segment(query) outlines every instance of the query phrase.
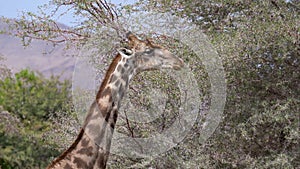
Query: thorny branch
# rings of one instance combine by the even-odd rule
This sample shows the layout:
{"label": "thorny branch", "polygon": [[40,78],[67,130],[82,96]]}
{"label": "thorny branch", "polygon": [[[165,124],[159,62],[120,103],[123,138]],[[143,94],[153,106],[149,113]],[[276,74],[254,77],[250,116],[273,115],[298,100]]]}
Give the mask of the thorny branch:
{"label": "thorny branch", "polygon": [[[79,29],[73,29],[63,28],[53,21],[49,21],[45,23],[47,21],[43,21],[39,19],[36,22],[36,19],[32,19],[34,20],[28,21],[24,20],[16,21],[15,22],[17,30],[16,29],[15,35],[24,39],[26,38],[32,40],[30,39],[45,40],[54,44],[57,44],[65,42],[78,42],[85,39],[89,38],[89,35],[80,32],[81,28]],[[24,42],[25,44],[28,42]]]}
{"label": "thorny branch", "polygon": [[134,133],[133,128],[131,128],[127,115],[126,111],[124,111],[126,121],[127,125],[127,127],[130,133],[132,138],[134,138]]}
{"label": "thorny branch", "polygon": [[[94,27],[99,27],[104,26],[109,27],[115,30],[122,40],[125,35],[125,30],[120,25],[118,21],[118,15],[116,10],[113,5],[109,3],[105,0],[97,0],[93,1],[87,0],[71,0],[63,2],[56,2],[56,6],[54,10],[48,17],[45,13],[42,17],[31,13],[27,13],[25,19],[15,21],[16,30],[15,35],[23,39],[29,39],[28,42],[24,42],[25,45],[33,39],[44,40],[56,44],[66,42],[80,42],[86,40],[90,37],[90,33],[86,30],[92,30],[97,29]],[[73,28],[64,28],[52,19],[56,14],[61,7],[68,7],[68,11],[71,9],[76,10],[90,21],[90,24],[81,24],[80,26]]]}

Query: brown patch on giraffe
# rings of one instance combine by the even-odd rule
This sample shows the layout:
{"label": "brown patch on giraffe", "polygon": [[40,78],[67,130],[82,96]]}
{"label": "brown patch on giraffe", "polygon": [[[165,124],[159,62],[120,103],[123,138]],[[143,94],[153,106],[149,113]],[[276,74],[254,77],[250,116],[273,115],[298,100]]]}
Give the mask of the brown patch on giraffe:
{"label": "brown patch on giraffe", "polygon": [[100,106],[100,110],[102,114],[103,117],[105,117],[107,113],[107,108],[109,107],[105,106]]}
{"label": "brown patch on giraffe", "polygon": [[122,66],[120,65],[117,66],[117,71],[120,72],[121,72]]}
{"label": "brown patch on giraffe", "polygon": [[110,83],[113,83],[114,82],[118,79],[116,75],[112,75],[111,80],[110,78]]}
{"label": "brown patch on giraffe", "polygon": [[[94,119],[101,118],[102,117],[100,113],[95,113],[94,116],[91,117]],[[99,111],[98,110],[98,112],[99,112]]]}
{"label": "brown patch on giraffe", "polygon": [[[96,118],[100,116],[98,103],[95,101],[94,101],[91,106],[89,112],[88,112],[86,117],[85,120],[85,121],[89,121],[93,119],[94,118]],[[82,128],[85,128],[87,124],[88,123],[85,123]]]}
{"label": "brown patch on giraffe", "polygon": [[58,163],[65,158],[67,158],[71,151],[72,152],[74,150],[82,138],[84,133],[84,129],[81,129],[79,134],[76,139],[70,147],[62,154],[56,159],[53,161],[52,162],[47,168],[52,168]]}
{"label": "brown patch on giraffe", "polygon": [[124,74],[126,70],[127,69],[123,68],[121,70],[121,74]]}
{"label": "brown patch on giraffe", "polygon": [[105,117],[111,106],[112,98],[112,93],[110,87],[106,87],[100,95],[100,99],[99,97],[98,102],[99,109],[103,116],[104,117]]}
{"label": "brown patch on giraffe", "polygon": [[77,157],[74,157],[73,163],[74,162],[76,164],[78,169],[80,168],[84,169],[88,168],[88,166],[86,162],[82,159]]}
{"label": "brown patch on giraffe", "polygon": [[106,116],[109,111],[108,111],[110,106],[105,105],[101,105],[100,108],[99,108],[102,115],[102,117],[106,117]]}
{"label": "brown patch on giraffe", "polygon": [[109,96],[111,95],[111,91],[110,87],[106,87],[106,89],[105,87],[103,91],[100,95],[100,98],[104,97]]}
{"label": "brown patch on giraffe", "polygon": [[70,160],[71,160],[71,156],[72,155],[68,154],[65,159]]}
{"label": "brown patch on giraffe", "polygon": [[118,80],[115,82],[115,85],[118,89],[121,82],[119,81],[121,80]]}
{"label": "brown patch on giraffe", "polygon": [[72,169],[72,167],[68,164],[67,163],[64,167],[64,169]]}
{"label": "brown patch on giraffe", "polygon": [[93,154],[93,148],[91,145],[90,147],[79,149],[81,150],[77,151],[77,153],[87,155],[88,156],[92,156]]}
{"label": "brown patch on giraffe", "polygon": [[108,69],[104,79],[101,85],[98,93],[97,94],[96,99],[98,102],[99,98],[100,100],[101,94],[109,82],[109,79],[112,73],[113,73],[122,57],[120,54],[117,54],[117,55],[113,60],[109,68]]}
{"label": "brown patch on giraffe", "polygon": [[86,138],[83,138],[82,142],[81,143],[82,148],[83,147],[87,147],[89,142],[90,141]]}
{"label": "brown patch on giraffe", "polygon": [[[91,160],[89,164],[88,162],[88,167],[90,168],[94,168],[93,167],[96,162],[96,158],[95,158],[93,158],[92,161]],[[97,157],[98,152],[95,152],[96,157]]]}
{"label": "brown patch on giraffe", "polygon": [[107,152],[102,148],[100,146],[98,154],[99,159],[98,157],[97,159],[97,166],[99,166],[99,168],[106,168],[106,164],[109,154],[109,152]]}

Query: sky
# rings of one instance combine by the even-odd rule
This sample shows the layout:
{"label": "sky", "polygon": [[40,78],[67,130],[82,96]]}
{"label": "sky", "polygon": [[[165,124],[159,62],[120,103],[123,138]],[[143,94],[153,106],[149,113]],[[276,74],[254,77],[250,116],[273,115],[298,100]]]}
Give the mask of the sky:
{"label": "sky", "polygon": [[[21,16],[22,15],[22,11],[28,12],[32,12],[36,13],[38,10],[38,6],[45,4],[46,4],[50,1],[48,0],[0,0],[0,16],[3,16],[9,18],[17,18]],[[70,26],[72,26],[76,20],[72,14],[70,14],[63,17],[60,17],[57,21],[67,25]],[[134,0],[126,0],[121,2],[128,3],[132,3],[136,1]],[[113,3],[120,3],[120,1],[116,0],[112,0]]]}

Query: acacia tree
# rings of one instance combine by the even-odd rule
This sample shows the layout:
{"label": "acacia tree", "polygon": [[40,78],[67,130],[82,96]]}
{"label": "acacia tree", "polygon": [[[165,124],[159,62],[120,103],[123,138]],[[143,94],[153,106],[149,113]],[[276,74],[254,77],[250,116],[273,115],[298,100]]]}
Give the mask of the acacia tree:
{"label": "acacia tree", "polygon": [[[98,0],[94,1],[88,0],[72,0],[68,1],[60,0],[52,0],[54,1],[49,1],[49,3],[39,7],[38,13],[29,12],[23,13],[22,17],[12,21],[7,19],[6,20],[10,26],[10,30],[6,30],[6,32],[21,38],[24,45],[29,45],[32,40],[41,40],[50,42],[54,45],[64,43],[81,45],[89,38],[96,33],[98,29],[104,26],[114,29],[121,39],[125,37],[125,31],[118,21],[118,17],[121,15],[119,8],[115,5],[104,0]],[[75,26],[71,27],[67,27],[54,20],[66,14],[67,13],[72,13],[77,20],[74,19]],[[65,10],[61,13],[61,9]],[[107,36],[111,36],[108,33]]]}
{"label": "acacia tree", "polygon": [[[194,160],[203,168],[296,168],[300,166],[298,148],[299,144],[298,115],[299,109],[299,45],[299,2],[295,0],[287,1],[249,1],[218,0],[204,1],[182,0],[152,1],[141,1],[132,6],[116,6],[105,1],[72,0],[70,1],[54,0],[40,9],[52,7],[53,12],[49,13],[42,12],[38,14],[28,13],[14,24],[15,34],[23,39],[25,45],[33,39],[46,40],[55,44],[65,43],[81,45],[98,32],[105,25],[115,30],[118,35],[120,41],[124,35],[124,31],[119,24],[118,19],[121,8],[134,9],[130,12],[146,10],[150,11],[169,12],[192,21],[208,34],[222,58],[226,72],[228,87],[227,105],[224,114],[224,120],[215,134],[206,144],[200,146],[196,139],[201,136],[196,127],[190,138],[183,142],[181,147],[175,148],[149,165],[159,168],[170,168],[181,167],[179,163]],[[63,7],[67,9],[83,19],[73,28],[64,27],[54,21],[55,14]],[[116,168],[122,168],[126,163],[131,164],[137,162],[137,159],[129,160],[122,158],[117,158],[122,164],[116,164]],[[193,66],[195,75],[200,74],[198,70],[200,66]],[[204,80],[199,75],[198,83]],[[193,55],[189,55],[189,61],[193,60]]]}
{"label": "acacia tree", "polygon": [[223,60],[226,72],[228,87],[227,105],[224,113],[225,118],[215,135],[205,147],[205,153],[200,154],[206,162],[201,164],[205,168],[280,168],[296,168],[300,166],[298,148],[300,139],[298,126],[299,122],[299,80],[300,76],[299,61],[300,52],[299,19],[300,5],[299,1],[235,1],[229,0],[195,1],[169,0],[171,1],[140,1],[142,9],[172,12],[176,15],[190,19],[209,35]]}

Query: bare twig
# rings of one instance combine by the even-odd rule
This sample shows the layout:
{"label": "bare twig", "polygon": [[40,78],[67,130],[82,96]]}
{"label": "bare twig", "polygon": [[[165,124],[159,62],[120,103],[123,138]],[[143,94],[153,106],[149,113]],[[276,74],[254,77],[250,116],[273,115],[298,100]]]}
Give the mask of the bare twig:
{"label": "bare twig", "polygon": [[126,121],[128,130],[129,130],[132,138],[134,138],[134,132],[132,128],[131,129],[130,124],[125,110],[124,112]]}
{"label": "bare twig", "polygon": [[[48,41],[54,43],[73,42],[77,42],[87,40],[90,36],[88,32],[83,30],[88,29],[94,30],[98,26],[105,26],[112,29],[116,31],[117,35],[121,41],[126,35],[126,31],[120,24],[118,20],[118,15],[116,10],[113,5],[109,3],[105,0],[97,0],[93,1],[87,0],[71,0],[56,4],[57,5],[50,15],[43,14],[42,16],[35,15],[31,13],[27,13],[27,18],[17,21],[16,22],[16,31],[15,35],[22,38],[36,39]],[[64,29],[56,22],[48,18],[54,17],[61,7],[69,7],[68,10],[72,9],[76,9],[82,12],[83,15],[88,17],[88,19],[96,21],[86,25],[81,25],[76,28],[68,28]]]}

